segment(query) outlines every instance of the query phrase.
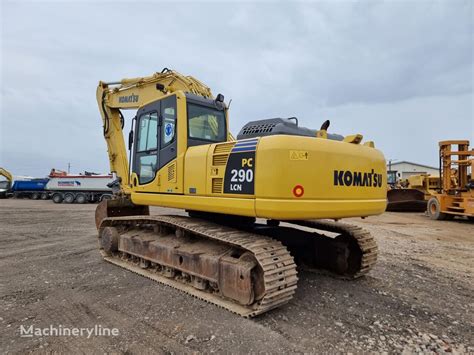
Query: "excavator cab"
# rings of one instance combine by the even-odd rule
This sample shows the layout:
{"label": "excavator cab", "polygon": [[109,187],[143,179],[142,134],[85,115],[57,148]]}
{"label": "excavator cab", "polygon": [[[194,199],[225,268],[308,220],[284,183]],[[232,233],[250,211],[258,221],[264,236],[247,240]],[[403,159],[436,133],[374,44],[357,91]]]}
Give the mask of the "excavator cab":
{"label": "excavator cab", "polygon": [[[131,153],[131,187],[134,189],[143,187],[147,191],[170,193],[182,190],[182,186],[169,187],[165,189],[159,188],[162,186],[159,172],[171,162],[175,164],[172,169],[176,170],[181,166],[183,157],[189,147],[218,143],[227,141],[228,132],[227,113],[223,95],[219,94],[215,100],[205,98],[189,93],[177,92],[143,105],[137,112],[129,139],[129,149]],[[175,174],[170,171],[170,175],[176,175]],[[154,179],[158,179],[155,184]]]}

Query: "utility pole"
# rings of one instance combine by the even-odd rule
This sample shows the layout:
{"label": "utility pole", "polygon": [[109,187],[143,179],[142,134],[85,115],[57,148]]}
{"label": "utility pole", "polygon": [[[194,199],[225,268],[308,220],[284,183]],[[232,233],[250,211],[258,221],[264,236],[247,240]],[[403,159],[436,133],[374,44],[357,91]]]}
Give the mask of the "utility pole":
{"label": "utility pole", "polygon": [[68,176],[70,173],[70,169],[71,165],[72,164],[68,163]]}
{"label": "utility pole", "polygon": [[389,169],[387,170],[391,171],[392,169],[391,170],[392,166],[392,161],[396,161],[399,159],[389,159]]}

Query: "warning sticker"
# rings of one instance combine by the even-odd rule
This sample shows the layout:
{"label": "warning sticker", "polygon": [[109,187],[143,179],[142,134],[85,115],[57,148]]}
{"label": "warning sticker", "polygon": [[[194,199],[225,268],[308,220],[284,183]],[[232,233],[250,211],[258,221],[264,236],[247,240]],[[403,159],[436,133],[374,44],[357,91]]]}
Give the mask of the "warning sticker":
{"label": "warning sticker", "polygon": [[290,160],[308,160],[309,156],[309,152],[308,151],[294,150],[290,150],[289,154],[290,158]]}

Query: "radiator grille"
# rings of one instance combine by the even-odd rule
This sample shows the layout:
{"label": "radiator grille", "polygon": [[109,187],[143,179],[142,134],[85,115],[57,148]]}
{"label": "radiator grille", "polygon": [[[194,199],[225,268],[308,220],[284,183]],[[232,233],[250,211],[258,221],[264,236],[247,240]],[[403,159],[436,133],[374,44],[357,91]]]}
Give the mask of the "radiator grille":
{"label": "radiator grille", "polygon": [[223,179],[221,178],[213,178],[212,181],[212,193],[222,193],[223,187]]}
{"label": "radiator grille", "polygon": [[217,144],[214,150],[214,154],[229,154],[235,144],[235,142],[228,142],[230,143]]}
{"label": "radiator grille", "polygon": [[235,144],[235,142],[228,142],[230,143],[219,144],[215,146],[214,153],[212,163],[215,166],[225,166],[227,163],[228,158],[231,151]]}
{"label": "radiator grille", "polygon": [[267,124],[262,124],[250,125],[243,128],[241,133],[238,135],[241,136],[249,135],[253,134],[270,133],[275,128],[276,124],[274,123],[265,123]]}
{"label": "radiator grille", "polygon": [[168,182],[176,182],[176,164],[174,163],[168,166]]}
{"label": "radiator grille", "polygon": [[215,165],[226,165],[229,154],[224,154],[220,155],[215,155],[213,156],[213,160],[212,164]]}

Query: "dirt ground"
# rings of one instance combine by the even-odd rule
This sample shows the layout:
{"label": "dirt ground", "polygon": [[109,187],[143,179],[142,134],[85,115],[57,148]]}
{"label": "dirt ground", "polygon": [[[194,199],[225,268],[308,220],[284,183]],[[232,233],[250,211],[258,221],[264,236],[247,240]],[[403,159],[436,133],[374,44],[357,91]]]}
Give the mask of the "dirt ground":
{"label": "dirt ground", "polygon": [[[231,313],[102,261],[96,247],[96,232],[94,224],[94,205],[56,205],[49,201],[10,200],[0,200],[0,351],[9,353],[80,352],[144,353],[148,352],[171,353],[218,352],[246,353],[253,352],[279,353],[362,352],[474,352],[473,331],[473,316],[474,224],[464,221],[431,221],[421,213],[401,214],[390,213],[366,219],[352,219],[351,223],[363,226],[371,231],[379,244],[379,262],[369,275],[356,281],[346,281],[321,273],[300,272],[298,289],[294,298],[288,305],[253,319],[244,319]],[[98,326],[118,329],[119,336],[46,336],[20,337],[20,327],[29,328],[32,324],[36,328],[59,327],[77,328]],[[169,213],[169,210],[154,208],[153,214]]]}

